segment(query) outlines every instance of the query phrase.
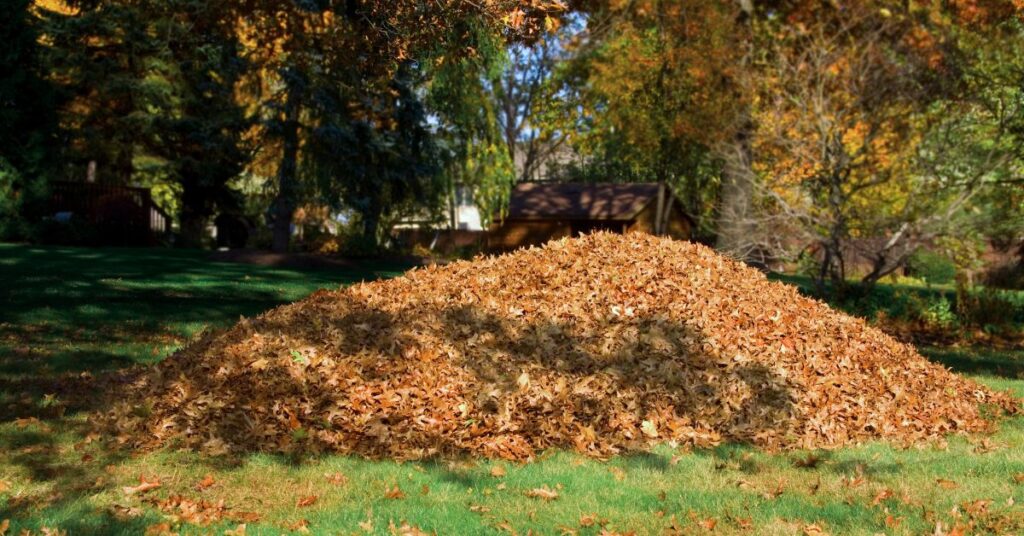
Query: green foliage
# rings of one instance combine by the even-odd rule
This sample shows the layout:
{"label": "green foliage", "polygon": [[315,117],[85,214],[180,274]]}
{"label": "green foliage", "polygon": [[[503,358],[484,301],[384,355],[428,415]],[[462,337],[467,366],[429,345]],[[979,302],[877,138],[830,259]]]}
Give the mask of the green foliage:
{"label": "green foliage", "polygon": [[32,233],[31,223],[42,218],[42,205],[46,196],[46,180],[56,167],[57,148],[56,143],[58,129],[54,109],[57,103],[57,97],[53,87],[45,78],[48,70],[39,42],[39,27],[42,22],[32,14],[32,0],[1,0],[0,5],[0,35],[4,35],[4,43],[0,55],[0,239],[27,239]]}
{"label": "green foliage", "polygon": [[955,264],[945,256],[926,249],[920,249],[908,259],[908,268],[912,274],[931,284],[943,285],[952,283],[956,276],[957,268]]}
{"label": "green foliage", "polygon": [[444,165],[443,174],[448,199],[453,201],[457,188],[465,188],[472,193],[484,225],[488,225],[494,215],[499,214],[507,207],[510,192],[516,180],[516,172],[509,149],[501,133],[498,117],[496,88],[500,86],[500,78],[509,62],[505,44],[481,28],[475,26],[472,34],[480,45],[478,54],[473,57],[447,61],[433,69],[426,103],[439,117],[438,141],[443,150]]}
{"label": "green foliage", "polygon": [[984,287],[978,288],[969,288],[962,284],[958,284],[956,292],[956,314],[963,323],[991,331],[1002,331],[1006,328],[1017,329],[1024,325],[1024,293]]}
{"label": "green foliage", "polygon": [[952,328],[957,325],[959,318],[953,304],[945,293],[937,294],[927,294],[909,293],[908,310],[910,319],[919,321],[929,326],[940,328]]}
{"label": "green foliage", "polygon": [[[436,206],[443,187],[439,179],[441,168],[440,152],[427,124],[427,111],[418,92],[422,82],[418,66],[410,62],[403,65],[389,85],[388,89],[377,94],[359,95],[350,87],[330,84],[330,79],[324,79],[325,85],[316,88],[317,99],[312,110],[317,119],[317,127],[310,132],[309,150],[306,154],[306,168],[318,186],[322,199],[336,208],[349,208],[359,215],[364,237],[368,243],[376,244],[385,218],[416,213],[418,208]],[[367,117],[361,117],[353,112],[353,104],[361,98],[371,102]]]}

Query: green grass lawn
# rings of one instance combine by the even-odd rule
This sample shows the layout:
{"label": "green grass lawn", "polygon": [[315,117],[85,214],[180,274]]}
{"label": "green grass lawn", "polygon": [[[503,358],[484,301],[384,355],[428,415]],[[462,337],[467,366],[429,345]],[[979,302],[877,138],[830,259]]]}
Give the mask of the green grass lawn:
{"label": "green grass lawn", "polygon": [[[817,534],[932,534],[940,523],[947,534],[957,522],[969,533],[1024,533],[1024,481],[1024,417],[1003,421],[993,436],[960,437],[910,448],[880,443],[828,452],[763,453],[739,444],[692,452],[665,445],[649,453],[633,454],[602,461],[554,451],[525,466],[475,459],[401,463],[332,456],[297,459],[266,455],[211,458],[188,452],[135,453],[102,447],[104,438],[91,437],[85,415],[102,409],[86,403],[71,404],[54,395],[61,379],[160,360],[203,328],[227,326],[239,318],[300,298],[315,290],[399,273],[404,267],[378,263],[345,270],[303,272],[208,262],[202,253],[164,250],[93,250],[0,245],[0,521],[10,519],[10,533],[59,527],[73,534],[135,534],[166,529],[177,533],[222,534],[245,522],[247,535],[311,531],[318,534],[414,534],[412,527],[441,534],[583,534],[618,533]],[[1024,353],[976,348],[925,348],[923,353],[986,384],[1024,396]],[[162,485],[147,493],[127,493],[124,488],[138,485],[141,475]],[[549,500],[527,496],[538,487],[556,491],[557,498]]]}

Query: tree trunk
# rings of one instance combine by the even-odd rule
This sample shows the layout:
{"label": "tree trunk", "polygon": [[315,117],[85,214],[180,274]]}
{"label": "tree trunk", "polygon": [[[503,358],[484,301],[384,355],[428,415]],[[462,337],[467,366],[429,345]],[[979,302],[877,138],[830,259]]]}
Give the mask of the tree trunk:
{"label": "tree trunk", "polygon": [[377,247],[377,236],[380,224],[382,211],[380,207],[375,204],[362,213],[363,234],[363,238],[366,244]]}
{"label": "tree trunk", "polygon": [[202,215],[183,206],[180,215],[180,246],[184,248],[202,248],[208,217]]}
{"label": "tree trunk", "polygon": [[756,261],[756,243],[751,239],[754,230],[752,209],[754,193],[755,179],[752,167],[753,158],[750,140],[753,124],[748,117],[732,140],[726,144],[723,150],[724,161],[717,227],[716,249],[745,262]]}
{"label": "tree trunk", "polygon": [[293,218],[297,203],[298,186],[297,167],[299,144],[299,90],[292,81],[287,91],[282,139],[282,155],[278,173],[278,192],[274,204],[274,217],[272,243],[272,251],[279,253],[286,253],[290,248],[291,229]]}

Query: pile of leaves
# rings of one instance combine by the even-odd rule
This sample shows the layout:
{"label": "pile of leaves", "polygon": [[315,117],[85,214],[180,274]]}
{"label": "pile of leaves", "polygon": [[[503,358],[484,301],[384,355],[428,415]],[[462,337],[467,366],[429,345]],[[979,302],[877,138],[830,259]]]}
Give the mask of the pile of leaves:
{"label": "pile of leaves", "polygon": [[730,441],[753,443],[768,449],[832,447],[879,438],[908,443],[990,428],[986,415],[1019,410],[1018,400],[995,393],[924,359],[912,348],[889,336],[703,246],[647,236],[600,233],[498,257],[414,270],[401,278],[318,292],[307,299],[240,322],[226,332],[207,333],[139,378],[96,420],[134,447],[180,446],[218,453],[246,451],[307,452],[329,451],[402,459],[467,453],[521,460],[554,446],[603,457],[663,441],[704,447]]}

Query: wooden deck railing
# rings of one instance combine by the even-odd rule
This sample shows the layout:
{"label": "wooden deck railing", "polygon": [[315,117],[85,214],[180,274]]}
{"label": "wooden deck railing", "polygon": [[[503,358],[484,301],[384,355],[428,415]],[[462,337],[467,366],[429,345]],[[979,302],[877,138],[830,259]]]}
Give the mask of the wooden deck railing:
{"label": "wooden deck railing", "polygon": [[149,189],[143,188],[80,182],[58,181],[51,184],[51,207],[54,212],[69,212],[91,220],[102,217],[103,203],[110,199],[127,199],[134,203],[145,217],[150,231],[159,234],[169,233],[171,229],[171,217],[156,205],[152,199]]}

